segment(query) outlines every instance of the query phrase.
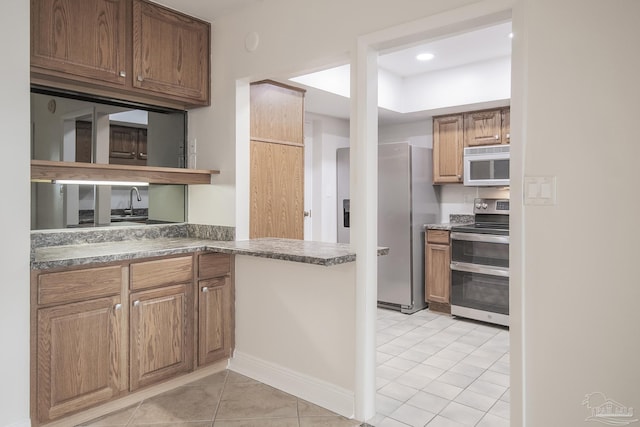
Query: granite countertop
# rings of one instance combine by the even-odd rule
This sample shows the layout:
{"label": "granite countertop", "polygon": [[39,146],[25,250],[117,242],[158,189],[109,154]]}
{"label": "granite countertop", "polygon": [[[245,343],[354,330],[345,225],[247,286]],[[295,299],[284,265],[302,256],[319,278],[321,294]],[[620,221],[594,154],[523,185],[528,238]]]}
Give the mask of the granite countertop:
{"label": "granite countertop", "polygon": [[473,224],[474,222],[474,215],[462,214],[450,214],[448,223],[424,224],[424,230],[450,230],[454,226]]}
{"label": "granite countertop", "polygon": [[[269,238],[240,241],[222,241],[185,237],[158,237],[158,238],[49,246],[35,248],[31,268],[35,270],[119,261],[208,250],[223,253],[254,256],[327,266],[355,261],[355,253],[348,244],[331,243]],[[389,248],[379,248],[378,255],[386,255]]]}

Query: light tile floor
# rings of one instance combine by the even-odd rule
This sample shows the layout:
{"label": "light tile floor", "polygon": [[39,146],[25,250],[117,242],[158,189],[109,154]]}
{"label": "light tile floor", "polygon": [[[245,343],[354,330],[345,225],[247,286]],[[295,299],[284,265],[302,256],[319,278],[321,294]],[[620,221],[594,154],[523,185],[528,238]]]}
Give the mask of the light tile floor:
{"label": "light tile floor", "polygon": [[[377,427],[469,427],[509,427],[509,337],[507,329],[477,322],[458,319],[425,310],[409,315],[378,308],[377,335],[377,414],[368,424]],[[83,427],[134,427],[138,426],[161,427],[344,427],[359,426],[359,422],[349,420],[303,400],[231,371],[224,371],[140,402],[133,406],[81,425]]]}
{"label": "light tile floor", "polygon": [[377,396],[376,401],[377,415],[368,423],[380,427],[470,427],[509,427],[509,334],[507,328],[453,317],[425,310],[409,315],[385,309],[378,309],[377,332]]}

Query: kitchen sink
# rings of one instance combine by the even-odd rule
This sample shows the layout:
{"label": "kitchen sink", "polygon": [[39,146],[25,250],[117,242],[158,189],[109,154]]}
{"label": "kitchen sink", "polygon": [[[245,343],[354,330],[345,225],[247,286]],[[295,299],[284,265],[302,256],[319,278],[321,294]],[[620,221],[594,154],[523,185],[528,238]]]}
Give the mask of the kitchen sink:
{"label": "kitchen sink", "polygon": [[138,215],[111,215],[110,220],[111,218],[111,222],[145,222],[148,218],[148,216]]}

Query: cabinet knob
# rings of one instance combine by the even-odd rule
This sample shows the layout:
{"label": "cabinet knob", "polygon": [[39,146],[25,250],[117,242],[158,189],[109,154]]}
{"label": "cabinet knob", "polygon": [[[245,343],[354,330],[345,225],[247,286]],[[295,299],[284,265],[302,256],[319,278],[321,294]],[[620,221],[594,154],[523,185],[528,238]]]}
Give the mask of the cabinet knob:
{"label": "cabinet knob", "polygon": [[208,287],[203,287],[202,290],[203,293],[207,293],[209,291]]}
{"label": "cabinet knob", "polygon": [[133,151],[131,153],[134,157],[136,153],[137,152]]}
{"label": "cabinet knob", "polygon": [[498,140],[499,140],[499,135],[495,135],[495,139]]}
{"label": "cabinet knob", "polygon": [[138,81],[141,82],[144,80],[142,75],[138,75],[137,78]]}
{"label": "cabinet knob", "polygon": [[120,71],[119,74],[120,77],[126,77],[126,72],[124,71]]}
{"label": "cabinet knob", "polygon": [[140,302],[141,301],[137,300],[133,302],[133,306],[135,307],[139,306]]}
{"label": "cabinet knob", "polygon": [[120,310],[122,306],[122,304],[121,303],[117,303],[116,305],[115,303],[114,310]]}
{"label": "cabinet knob", "polygon": [[457,179],[459,180],[463,178],[462,177],[461,175],[457,175]]}
{"label": "cabinet knob", "polygon": [[506,136],[507,139],[510,139],[510,133],[507,133]]}

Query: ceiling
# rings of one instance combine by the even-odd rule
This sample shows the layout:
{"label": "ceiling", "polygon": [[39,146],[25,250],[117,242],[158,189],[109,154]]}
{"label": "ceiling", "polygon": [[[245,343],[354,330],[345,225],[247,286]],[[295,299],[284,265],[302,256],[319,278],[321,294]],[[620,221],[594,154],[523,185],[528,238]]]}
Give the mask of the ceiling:
{"label": "ceiling", "polygon": [[[494,58],[511,55],[511,41],[508,36],[511,30],[511,22],[506,22],[463,33],[396,48],[381,52],[378,61],[380,67],[402,78],[407,78],[439,70],[461,66]],[[158,2],[167,6],[206,20],[212,20],[218,17],[266,0],[158,0]],[[308,86],[297,83],[296,85],[306,88],[305,109],[309,112],[346,119],[350,118],[350,104],[347,98]],[[379,108],[379,123],[389,125],[413,121],[436,114],[443,114],[449,111],[424,111],[405,114]],[[416,61],[416,54],[430,51],[436,56],[433,60],[424,62]],[[274,76],[273,79],[287,83],[290,76],[279,78]]]}
{"label": "ceiling", "polygon": [[207,21],[250,5],[264,1],[265,0],[191,0],[187,1],[183,0],[156,0],[156,2],[171,8]]}
{"label": "ceiling", "polygon": [[[392,51],[381,52],[378,59],[379,68],[390,72],[401,78],[408,78],[427,73],[467,65],[492,59],[511,55],[511,21],[459,34],[409,46],[398,47]],[[346,119],[350,117],[350,99],[302,84],[296,82],[296,86],[303,86],[307,91],[305,98],[305,110],[313,113]],[[445,114],[456,110],[423,111],[408,113],[400,113],[393,111],[379,108],[379,120],[380,124],[388,125],[399,124],[418,120],[438,114]],[[416,54],[427,52],[435,55],[434,59],[427,61],[417,61]],[[488,103],[487,108],[495,106]],[[504,102],[497,100],[496,105]]]}

